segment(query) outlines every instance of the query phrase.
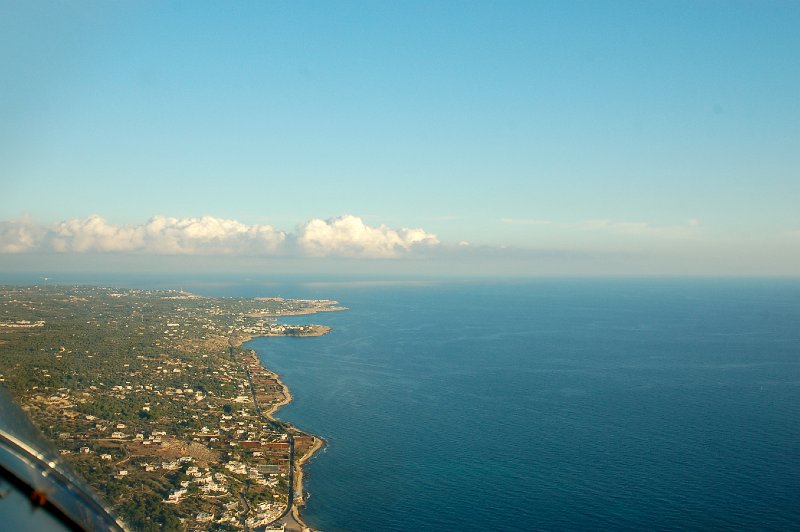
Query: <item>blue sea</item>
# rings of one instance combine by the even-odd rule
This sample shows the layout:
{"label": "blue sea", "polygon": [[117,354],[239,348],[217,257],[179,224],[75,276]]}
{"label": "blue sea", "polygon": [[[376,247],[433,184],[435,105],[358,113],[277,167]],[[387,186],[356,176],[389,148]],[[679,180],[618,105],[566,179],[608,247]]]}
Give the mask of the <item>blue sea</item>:
{"label": "blue sea", "polygon": [[328,440],[328,447],[308,464],[305,487],[311,496],[303,513],[310,525],[323,530],[774,529],[800,529],[800,281],[749,280],[560,280],[520,283],[326,283],[301,286],[296,296],[334,297],[351,310],[313,316],[305,320],[333,326],[333,332],[322,338],[261,338],[250,343],[268,367],[280,373],[296,399],[278,416]]}
{"label": "blue sea", "polygon": [[329,280],[323,282],[184,278],[177,281],[148,279],[113,283],[158,288],[180,287],[206,295],[266,296],[335,298],[351,310],[284,320],[291,323],[318,323],[333,326],[331,334],[317,338],[260,338],[250,342],[267,367],[278,372],[294,394],[294,402],[280,410],[277,416],[326,439],[329,445],[306,466],[305,488],[310,496],[302,514],[311,526],[325,531],[428,530],[800,530],[800,281],[753,279],[568,279],[518,282],[360,282]]}

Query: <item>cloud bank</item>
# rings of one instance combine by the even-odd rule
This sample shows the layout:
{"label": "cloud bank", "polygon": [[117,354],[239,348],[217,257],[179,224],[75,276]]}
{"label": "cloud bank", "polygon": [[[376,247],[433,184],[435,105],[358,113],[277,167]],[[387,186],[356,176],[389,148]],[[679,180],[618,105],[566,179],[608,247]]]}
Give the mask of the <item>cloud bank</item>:
{"label": "cloud bank", "polygon": [[212,217],[180,218],[157,216],[140,225],[120,225],[110,223],[101,216],[93,215],[83,219],[70,219],[48,226],[39,225],[28,218],[0,222],[0,253],[52,252],[61,253],[138,253],[160,255],[237,255],[384,258],[398,257],[420,248],[436,246],[440,243],[436,236],[421,229],[395,229],[384,226],[372,227],[356,216],[346,215],[325,220],[313,219],[303,224],[293,233],[284,232],[269,225],[247,225],[235,220]]}

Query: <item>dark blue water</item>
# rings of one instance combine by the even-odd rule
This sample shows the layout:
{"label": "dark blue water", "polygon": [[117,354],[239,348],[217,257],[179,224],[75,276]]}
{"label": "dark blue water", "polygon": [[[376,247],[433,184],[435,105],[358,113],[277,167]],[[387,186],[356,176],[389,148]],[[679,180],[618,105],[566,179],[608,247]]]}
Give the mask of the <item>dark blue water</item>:
{"label": "dark blue water", "polygon": [[800,282],[793,281],[548,281],[519,284],[434,284],[426,286],[365,286],[333,285],[306,287],[309,295],[337,297],[351,311],[314,316],[307,320],[333,325],[333,333],[316,339],[271,338],[252,341],[267,366],[281,374],[296,398],[279,416],[327,439],[330,446],[307,466],[306,490],[312,495],[303,513],[310,525],[326,530],[629,529],[800,529]]}

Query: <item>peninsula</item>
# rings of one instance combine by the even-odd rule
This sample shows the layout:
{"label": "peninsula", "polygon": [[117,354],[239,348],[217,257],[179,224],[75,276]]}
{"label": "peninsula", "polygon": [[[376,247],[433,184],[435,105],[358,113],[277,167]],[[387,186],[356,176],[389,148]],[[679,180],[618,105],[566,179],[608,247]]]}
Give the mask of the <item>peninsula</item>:
{"label": "peninsula", "polygon": [[274,417],[275,410],[291,401],[291,394],[276,374],[263,367],[256,353],[242,345],[255,336],[321,337],[331,329],[321,325],[294,325],[277,322],[280,317],[343,310],[336,301],[271,298],[208,298],[180,291],[159,291],[71,286],[0,286],[0,381],[73,468],[132,530],[307,530],[297,510],[303,503],[302,464],[325,443],[320,439]]}

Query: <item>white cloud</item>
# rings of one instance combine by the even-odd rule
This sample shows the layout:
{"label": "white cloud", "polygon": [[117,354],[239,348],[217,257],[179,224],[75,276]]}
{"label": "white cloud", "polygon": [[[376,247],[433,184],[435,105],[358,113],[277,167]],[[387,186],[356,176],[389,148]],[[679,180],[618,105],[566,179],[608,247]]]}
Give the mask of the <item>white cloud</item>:
{"label": "white cloud", "polygon": [[48,233],[46,237],[50,248],[59,252],[116,251],[128,251],[143,247],[143,235],[140,227],[109,225],[101,216],[93,215],[83,219],[74,219],[63,221],[55,225]]}
{"label": "white cloud", "polygon": [[155,254],[214,254],[275,252],[286,238],[284,233],[265,225],[247,226],[237,221],[206,216],[198,218],[178,218],[155,216],[143,225],[120,225],[110,224],[101,216],[93,215],[83,219],[70,219],[57,224],[48,231],[45,241],[45,249],[60,252],[143,252]]}
{"label": "white cloud", "polygon": [[[295,236],[266,225],[247,225],[235,220],[211,217],[181,218],[156,216],[141,225],[121,225],[110,223],[101,216],[93,215],[82,219],[69,219],[47,227],[38,225],[28,219],[0,222],[0,253],[49,252],[72,253],[101,252],[131,252],[165,255],[221,255],[234,254],[257,255],[286,255],[292,252],[318,257],[331,256],[358,257],[396,257],[420,246],[431,246],[439,243],[437,237],[421,229],[393,229],[385,226],[371,227],[355,216],[347,215],[327,220],[314,219],[302,224]],[[297,247],[289,248],[288,241],[296,241]]]}
{"label": "white cloud", "polygon": [[297,239],[298,245],[306,254],[314,256],[339,256],[372,258],[393,257],[419,246],[433,246],[439,244],[437,237],[421,229],[392,229],[385,226],[373,227],[368,226],[358,217],[350,214],[326,220],[312,219],[299,228]]}
{"label": "white cloud", "polygon": [[43,229],[37,225],[29,217],[24,217],[19,219],[10,221],[0,221],[0,253],[19,253],[29,251],[36,248],[44,233]]}
{"label": "white cloud", "polygon": [[144,226],[148,236],[149,251],[157,253],[182,254],[214,254],[247,253],[254,254],[273,253],[279,250],[286,238],[286,234],[267,225],[256,225],[248,226],[235,220],[222,219],[206,216],[199,218],[188,218],[180,219],[156,216]]}

